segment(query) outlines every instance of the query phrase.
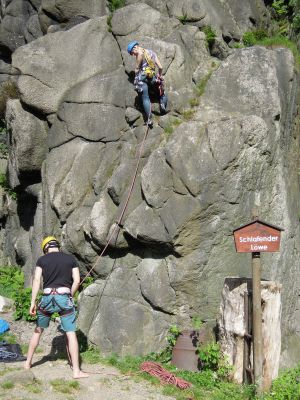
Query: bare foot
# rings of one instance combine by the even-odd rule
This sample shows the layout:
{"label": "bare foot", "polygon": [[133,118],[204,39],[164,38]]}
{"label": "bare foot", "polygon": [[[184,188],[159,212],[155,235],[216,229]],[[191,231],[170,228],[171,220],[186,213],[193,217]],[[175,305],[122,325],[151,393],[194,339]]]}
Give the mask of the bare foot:
{"label": "bare foot", "polygon": [[25,368],[23,369],[29,370],[31,368],[31,364],[30,364],[26,362],[25,362],[23,366]]}
{"label": "bare foot", "polygon": [[73,378],[76,379],[86,378],[89,377],[89,374],[86,373],[82,371],[78,371],[77,373],[73,372]]}

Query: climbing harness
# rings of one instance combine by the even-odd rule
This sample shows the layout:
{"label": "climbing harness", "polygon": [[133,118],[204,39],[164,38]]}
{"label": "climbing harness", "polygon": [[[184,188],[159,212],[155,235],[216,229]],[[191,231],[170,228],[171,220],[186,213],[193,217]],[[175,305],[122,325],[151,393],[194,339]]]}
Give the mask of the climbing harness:
{"label": "climbing harness", "polygon": [[146,372],[153,376],[157,377],[163,385],[164,384],[171,384],[176,386],[180,389],[186,389],[192,386],[192,384],[182,379],[177,377],[172,373],[163,368],[159,363],[153,362],[146,362],[148,361],[141,363],[140,369],[144,372]]}
{"label": "climbing harness", "polygon": [[[147,127],[139,150],[138,157],[136,165],[127,197],[118,219],[115,223],[111,233],[102,251],[94,263],[92,267],[80,282],[81,286],[83,283],[92,272],[96,266],[98,262],[102,257],[114,238],[116,243],[119,232],[122,227],[122,220],[124,216],[126,210],[133,190],[136,179],[139,166],[141,157],[143,152],[144,144],[146,140],[151,123],[151,119],[149,114],[147,122]],[[110,273],[106,280],[107,281],[110,275]]]}
{"label": "climbing harness", "polygon": [[[48,311],[47,308],[51,303],[53,307],[57,306],[59,309],[58,313],[60,317],[68,315],[73,313],[74,311],[74,304],[72,308],[63,308],[56,300],[54,296],[53,296],[47,304],[42,307],[41,307],[39,303],[38,307],[38,311],[39,311],[44,315],[50,318],[53,313],[53,311]],[[43,296],[48,296],[56,294],[68,296],[70,297],[70,293],[58,293],[55,288],[50,290],[52,291],[48,293],[44,293]]]}
{"label": "climbing harness", "polygon": [[142,71],[147,77],[147,78],[151,79],[154,77],[155,73],[155,64],[151,57],[148,50],[144,49],[143,50],[143,54],[146,61],[147,65],[143,66]]}

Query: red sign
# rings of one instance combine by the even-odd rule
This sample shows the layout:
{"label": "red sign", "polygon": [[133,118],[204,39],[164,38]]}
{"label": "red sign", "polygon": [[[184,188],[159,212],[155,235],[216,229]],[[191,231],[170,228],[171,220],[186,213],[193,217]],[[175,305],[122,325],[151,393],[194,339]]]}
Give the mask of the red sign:
{"label": "red sign", "polygon": [[238,252],[275,252],[279,251],[280,245],[281,232],[283,229],[277,227],[258,220],[256,220],[235,230],[234,235],[236,250]]}

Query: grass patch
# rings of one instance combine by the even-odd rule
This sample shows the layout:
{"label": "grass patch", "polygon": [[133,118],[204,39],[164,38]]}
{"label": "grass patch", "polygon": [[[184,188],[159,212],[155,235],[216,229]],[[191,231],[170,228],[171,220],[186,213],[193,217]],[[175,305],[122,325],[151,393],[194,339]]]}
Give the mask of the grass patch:
{"label": "grass patch", "polygon": [[181,114],[182,116],[185,121],[188,121],[192,119],[195,113],[195,110],[193,109],[186,109],[181,112]]}
{"label": "grass patch", "polygon": [[183,121],[179,118],[171,118],[167,126],[163,129],[166,135],[167,140],[171,135],[176,127],[178,127]]}
{"label": "grass patch", "polygon": [[5,382],[1,384],[1,388],[5,390],[9,390],[14,388],[14,383],[10,381],[6,381],[8,382]]}
{"label": "grass patch", "polygon": [[264,46],[271,49],[280,47],[284,47],[290,49],[294,55],[296,67],[299,71],[300,65],[300,52],[298,48],[296,43],[292,41],[285,36],[281,35],[271,36],[273,37],[268,37],[265,35],[257,35],[257,31],[252,32],[246,32],[243,36],[243,42],[246,47],[250,47],[254,45],[259,45]]}
{"label": "grass patch", "polygon": [[191,107],[195,107],[199,106],[200,102],[198,98],[193,98],[189,100],[189,103]]}
{"label": "grass patch", "polygon": [[[101,356],[99,350],[94,349],[90,349],[82,354],[84,359],[84,353],[88,353],[87,363],[90,359],[94,363],[100,363],[113,366],[120,370],[121,373],[130,375],[133,380],[137,381],[146,380],[156,386],[160,386],[164,395],[172,396],[178,400],[237,400],[295,400],[299,398],[300,390],[300,365],[296,368],[284,372],[274,381],[270,391],[260,396],[255,395],[255,385],[241,385],[230,382],[224,374],[222,370],[205,369],[198,372],[194,372],[179,370],[168,361],[162,361],[165,357],[160,355],[164,355],[164,351],[160,354],[153,354],[143,357],[136,357],[128,356],[121,358],[114,354],[108,357]],[[181,390],[172,385],[161,385],[158,379],[140,371],[141,362],[153,360],[159,362],[166,369],[173,373],[177,376],[189,382],[193,385],[190,389]],[[208,349],[207,346],[202,350],[205,354],[206,362],[215,365],[214,361],[215,357],[216,349]],[[100,382],[109,384],[109,380],[105,378]]]}
{"label": "grass patch", "polygon": [[80,389],[80,386],[78,381],[72,380],[57,379],[50,381],[51,386],[58,392],[66,394],[72,394]]}
{"label": "grass patch", "polygon": [[188,14],[184,14],[184,15],[177,17],[177,18],[183,25],[187,23],[188,20],[187,15]]}
{"label": "grass patch", "polygon": [[27,384],[24,386],[25,388],[28,392],[37,394],[42,392],[41,382],[39,380],[35,380],[34,383],[31,383]]}
{"label": "grass patch", "polygon": [[98,350],[94,348],[90,348],[80,354],[83,361],[89,364],[95,364],[103,362],[103,358]]}
{"label": "grass patch", "polygon": [[217,35],[216,34],[216,33],[211,26],[206,26],[202,28],[201,27],[201,31],[205,33],[206,37],[206,43],[208,48],[211,49],[215,41]]}
{"label": "grass patch", "polygon": [[120,8],[124,7],[125,5],[125,0],[108,0],[107,3],[108,3],[108,7],[110,11],[110,12],[114,13],[113,12]]}
{"label": "grass patch", "polygon": [[17,339],[15,335],[9,332],[5,332],[5,333],[0,334],[0,341],[4,341],[8,344],[15,344],[17,343]]}
{"label": "grass patch", "polygon": [[200,97],[204,94],[207,83],[210,78],[212,74],[213,70],[206,75],[206,76],[200,80],[196,86],[195,92],[198,97]]}

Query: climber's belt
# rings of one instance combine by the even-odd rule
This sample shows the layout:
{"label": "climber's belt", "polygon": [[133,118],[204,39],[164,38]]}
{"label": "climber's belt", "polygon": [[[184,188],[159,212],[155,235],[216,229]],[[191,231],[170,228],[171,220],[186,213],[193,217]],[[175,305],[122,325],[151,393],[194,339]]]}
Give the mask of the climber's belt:
{"label": "climber's belt", "polygon": [[44,288],[43,293],[45,295],[49,295],[58,294],[63,295],[65,294],[70,295],[71,293],[71,289],[67,287],[61,287],[57,288]]}

